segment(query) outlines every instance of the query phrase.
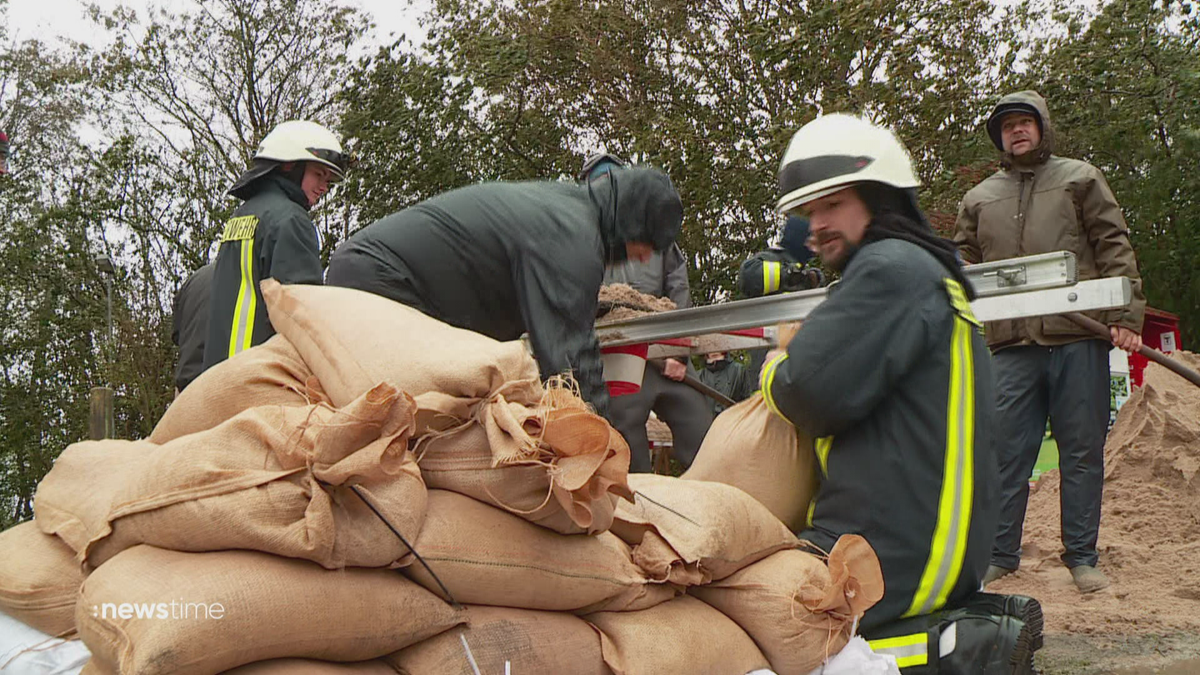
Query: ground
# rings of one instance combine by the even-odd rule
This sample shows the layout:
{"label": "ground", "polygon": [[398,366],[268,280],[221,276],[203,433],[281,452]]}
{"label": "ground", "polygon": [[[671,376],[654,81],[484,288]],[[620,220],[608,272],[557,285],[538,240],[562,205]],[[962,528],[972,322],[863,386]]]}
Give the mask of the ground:
{"label": "ground", "polygon": [[1183,633],[1166,635],[1073,635],[1062,633],[1046,635],[1046,645],[1037,655],[1036,664],[1047,675],[1193,675],[1200,674],[1200,635]]}

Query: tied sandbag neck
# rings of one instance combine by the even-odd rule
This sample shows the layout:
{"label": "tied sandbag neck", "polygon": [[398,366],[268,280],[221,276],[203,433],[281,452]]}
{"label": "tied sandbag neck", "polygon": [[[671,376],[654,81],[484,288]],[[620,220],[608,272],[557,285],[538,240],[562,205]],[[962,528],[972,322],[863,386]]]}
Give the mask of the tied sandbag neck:
{"label": "tied sandbag neck", "polygon": [[359,489],[357,485],[349,485],[350,490],[379,518],[414,556],[435,581],[454,609],[459,610],[465,609],[462,605],[456,601],[446,586],[424,559],[397,529]]}

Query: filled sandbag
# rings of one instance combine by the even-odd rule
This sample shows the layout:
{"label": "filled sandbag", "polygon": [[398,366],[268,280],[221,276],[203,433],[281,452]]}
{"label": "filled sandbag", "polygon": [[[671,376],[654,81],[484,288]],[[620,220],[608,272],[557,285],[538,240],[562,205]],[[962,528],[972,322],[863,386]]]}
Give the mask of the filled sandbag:
{"label": "filled sandbag", "polygon": [[496,607],[472,606],[467,608],[468,624],[442,633],[386,657],[386,661],[403,675],[472,675],[473,671],[462,645],[461,637],[465,637],[480,673],[503,674],[507,662],[512,673],[591,675],[613,675],[603,660],[599,635],[586,621],[571,614]]}
{"label": "filled sandbag", "polygon": [[418,442],[415,453],[427,486],[463,494],[505,510],[527,520],[563,534],[605,532],[611,525],[618,497],[632,497],[626,484],[631,451],[622,436],[603,418],[589,411],[585,402],[570,389],[551,386],[541,404],[535,407],[504,401],[486,404],[479,419],[447,432],[429,435]]}
{"label": "filled sandbag", "polygon": [[737,624],[717,610],[694,598],[683,596],[646,610],[631,612],[601,612],[583,617],[601,634],[601,647],[604,660],[615,675],[661,675],[667,673],[687,673],[691,675],[719,675],[742,674],[768,667],[768,661],[750,638]]}
{"label": "filled sandbag", "polygon": [[738,487],[759,501],[792,530],[801,532],[806,526],[808,508],[817,487],[815,456],[812,440],[788,422],[771,412],[759,392],[750,398],[726,410],[715,418],[691,466],[683,475],[684,479],[719,482]]}
{"label": "filled sandbag", "polygon": [[177,551],[248,549],[311,560],[331,569],[346,566],[379,567],[400,564],[409,551],[390,530],[351,490],[351,485],[365,495],[410,542],[415,539],[424,517],[425,488],[408,445],[413,425],[414,405],[410,397],[388,384],[381,384],[341,410],[322,405],[255,407],[208,431],[191,434],[162,445],[114,440],[78,443],[68,447],[39,486],[35,500],[36,521],[43,532],[60,536],[89,567],[95,567],[126,548],[142,542]]}
{"label": "filled sandbag", "polygon": [[328,401],[317,379],[285,337],[277,334],[262,344],[241,352],[205,371],[181,392],[168,408],[147,440],[160,445],[185,435],[210,429],[248,409],[268,405],[298,406]]}
{"label": "filled sandbag", "polygon": [[[557,611],[624,611],[650,607],[677,595],[676,589],[666,584],[651,583],[641,569],[631,562],[629,546],[610,533],[595,535],[562,535],[465,496],[442,490],[430,490],[427,516],[415,547],[458,603]],[[441,593],[437,582],[419,562],[403,569],[403,573],[431,591]]]}
{"label": "filled sandbag", "polygon": [[748,565],[779,551],[797,546],[800,541],[767,508],[739,489],[722,483],[696,481],[649,474],[636,474],[629,477],[629,484],[634,493],[634,501],[619,503],[611,531],[632,546],[633,561],[653,579],[688,586],[705,584],[725,577]]}
{"label": "filled sandbag", "polygon": [[362,661],[381,657],[439,633],[465,620],[464,615],[433,595],[392,571],[363,569],[326,570],[310,562],[249,551],[185,553],[141,545],[121,553],[90,575],[84,584],[75,616],[80,636],[93,654],[90,666],[95,672],[181,675],[214,673],[250,663],[289,656],[332,661]]}
{"label": "filled sandbag", "polygon": [[283,285],[270,278],[260,284],[273,327],[292,342],[306,364],[311,368],[335,407],[347,404],[381,381],[391,382],[414,397],[421,412],[416,435],[421,436],[426,428],[443,429],[471,418],[476,404],[502,394],[508,401],[535,406],[543,394],[537,365],[522,341],[501,342],[436,320],[416,310],[378,295],[354,289],[327,286]]}
{"label": "filled sandbag", "polygon": [[294,658],[282,658],[253,663],[225,671],[222,675],[396,675],[395,669],[382,660],[376,660],[346,663]]}
{"label": "filled sandbag", "polygon": [[34,522],[30,521],[15,526],[0,533],[0,611],[48,635],[59,636],[74,632],[74,616],[75,606],[84,577],[73,550],[57,537],[43,533]]}
{"label": "filled sandbag", "polygon": [[828,658],[840,652],[850,639],[855,622],[883,596],[884,584],[878,559],[866,540],[857,535],[846,535],[839,539],[827,561],[809,551],[791,550],[778,552],[722,580],[688,591],[734,621],[750,635],[779,675],[806,675]]}

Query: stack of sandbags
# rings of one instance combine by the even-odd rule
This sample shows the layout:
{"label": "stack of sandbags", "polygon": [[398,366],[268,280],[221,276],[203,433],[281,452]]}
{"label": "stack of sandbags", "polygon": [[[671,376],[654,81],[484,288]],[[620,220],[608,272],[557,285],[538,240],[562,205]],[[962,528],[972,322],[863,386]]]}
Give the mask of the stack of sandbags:
{"label": "stack of sandbags", "polygon": [[618,496],[629,497],[625,485],[630,450],[622,437],[602,418],[589,411],[579,395],[566,386],[542,387],[537,366],[521,341],[501,342],[439,322],[413,309],[369,293],[337,287],[284,286],[267,279],[262,288],[274,327],[292,343],[334,405],[342,405],[383,380],[414,396],[418,415],[413,434],[425,479],[431,487],[456,491],[518,514],[531,521],[563,533],[599,533],[608,529]]}
{"label": "stack of sandbags", "polygon": [[413,399],[389,384],[380,384],[339,410],[323,404],[254,407],[209,430],[183,436],[160,446],[144,441],[98,441],[70,445],[40,485],[35,500],[36,521],[43,532],[60,536],[90,569],[140,542],[178,551],[254,550],[311,560],[333,570],[344,566],[383,567],[400,563],[409,550],[350,488],[359,492],[410,540],[416,538],[424,518],[426,491],[408,445],[414,422]]}

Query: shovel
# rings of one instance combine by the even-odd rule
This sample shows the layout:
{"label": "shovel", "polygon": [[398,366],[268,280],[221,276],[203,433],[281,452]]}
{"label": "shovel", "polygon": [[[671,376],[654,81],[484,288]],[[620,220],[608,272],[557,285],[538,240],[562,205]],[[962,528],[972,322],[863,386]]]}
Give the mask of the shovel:
{"label": "shovel", "polygon": [[[1192,369],[1156,350],[1144,345],[1137,350],[1138,354],[1168,369],[1186,379],[1200,388],[1200,373]],[[1111,340],[1111,333],[1108,327],[1097,321],[1077,312],[1073,312],[1064,315],[1071,321],[1108,341]]]}

